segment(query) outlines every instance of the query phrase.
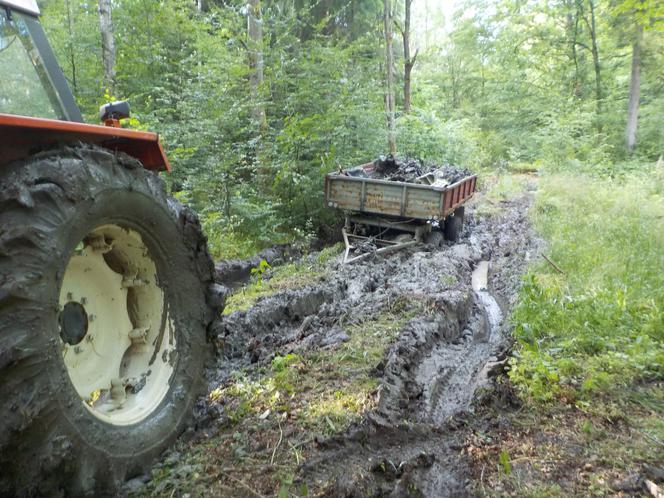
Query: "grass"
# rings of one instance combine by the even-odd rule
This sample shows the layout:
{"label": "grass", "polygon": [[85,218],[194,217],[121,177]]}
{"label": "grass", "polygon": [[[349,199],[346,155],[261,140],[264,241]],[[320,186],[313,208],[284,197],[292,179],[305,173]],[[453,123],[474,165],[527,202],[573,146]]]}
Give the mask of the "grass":
{"label": "grass", "polygon": [[219,407],[226,421],[218,433],[203,443],[178,443],[175,455],[154,468],[151,482],[136,496],[205,496],[309,496],[309,490],[293,483],[295,472],[315,446],[318,438],[342,432],[374,408],[378,397],[379,376],[376,367],[383,360],[385,353],[408,320],[422,311],[418,302],[404,296],[378,315],[343,326],[349,340],[327,349],[311,349],[298,354],[277,355],[269,365],[253,371],[237,372],[232,381],[213,390],[209,395],[211,402]]}
{"label": "grass", "polygon": [[480,491],[489,496],[604,496],[610,494],[632,496],[634,491],[621,491],[621,483],[629,482],[630,475],[648,476],[648,466],[661,466],[664,459],[664,269],[664,170],[645,166],[640,170],[611,177],[574,173],[546,174],[539,182],[540,191],[531,214],[537,228],[547,243],[546,254],[563,270],[562,274],[544,260],[527,273],[517,306],[512,315],[516,344],[508,376],[524,407],[520,411],[508,415],[511,427],[473,435],[468,445],[477,469]]}
{"label": "grass", "polygon": [[562,275],[545,263],[531,271],[526,278],[519,305],[513,314],[515,333],[520,345],[511,378],[525,393],[539,400],[566,398],[583,406],[598,395],[609,394],[617,388],[630,386],[636,382],[660,379],[664,376],[664,213],[664,171],[655,171],[632,175],[619,182],[575,175],[557,175],[541,181],[542,192],[533,210],[536,225],[549,244],[549,257],[566,272]]}
{"label": "grass", "polygon": [[290,289],[301,288],[314,283],[329,270],[327,263],[341,254],[342,249],[340,243],[321,250],[313,261],[308,258],[302,258],[296,262],[274,268],[262,263],[261,267],[255,269],[251,283],[230,296],[224,310],[224,314],[228,314],[249,309],[259,298],[271,295],[279,291]]}
{"label": "grass", "polygon": [[529,184],[535,184],[536,178],[531,172],[525,172],[513,173],[487,172],[479,177],[479,188],[482,193],[470,202],[474,204],[474,211],[476,216],[483,217],[493,216],[499,213],[504,207],[503,203],[518,196],[522,195],[527,188]]}

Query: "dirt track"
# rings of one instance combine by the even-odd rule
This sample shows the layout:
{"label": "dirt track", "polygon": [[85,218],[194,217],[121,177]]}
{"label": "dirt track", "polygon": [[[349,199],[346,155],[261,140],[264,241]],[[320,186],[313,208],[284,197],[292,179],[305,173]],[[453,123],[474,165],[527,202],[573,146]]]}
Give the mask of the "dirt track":
{"label": "dirt track", "polygon": [[[190,493],[193,497],[202,492],[195,481],[211,483],[215,494],[270,496],[285,488],[288,495],[331,496],[456,496],[472,494],[475,488],[463,450],[474,392],[499,371],[511,344],[505,321],[527,262],[534,256],[537,242],[524,215],[531,200],[527,194],[519,198],[493,203],[490,210],[481,198],[467,209],[465,230],[459,243],[438,249],[425,246],[352,265],[341,266],[337,257],[328,263],[314,283],[277,292],[258,300],[250,309],[223,316],[215,325],[219,354],[217,366],[209,371],[210,391],[236,383],[238,370],[251,380],[261,377],[275,357],[287,355],[331,355],[354,337],[348,331],[382,316],[387,311],[405,315],[377,364],[369,370],[379,386],[369,394],[370,401],[360,416],[342,431],[326,419],[335,430],[329,437],[291,427],[292,413],[284,413],[269,426],[268,421],[275,418],[269,410],[254,418],[257,426],[246,429],[250,414],[237,423],[235,406],[221,395],[200,400],[197,412],[197,430],[156,468],[152,481],[137,488],[135,481],[128,489],[151,495]],[[249,440],[240,457],[233,453],[234,462],[263,462],[265,467],[248,468],[208,460],[228,458],[221,442],[247,429]],[[284,438],[296,452],[297,462],[286,486],[279,487],[275,461],[285,447]],[[194,460],[201,470],[180,477],[182,464],[192,452],[199,456]],[[207,444],[221,444],[214,454],[199,449]],[[328,382],[343,384],[343,373]],[[265,435],[275,430],[274,438]]]}

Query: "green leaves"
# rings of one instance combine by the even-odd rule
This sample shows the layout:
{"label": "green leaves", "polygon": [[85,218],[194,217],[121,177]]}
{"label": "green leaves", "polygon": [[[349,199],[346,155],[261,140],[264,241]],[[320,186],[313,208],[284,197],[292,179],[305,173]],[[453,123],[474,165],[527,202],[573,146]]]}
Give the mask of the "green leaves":
{"label": "green leaves", "polygon": [[[265,80],[258,93],[266,110],[267,130],[254,127],[251,111],[256,105],[249,89],[245,11],[242,2],[219,2],[204,14],[181,0],[119,0],[113,4],[117,46],[118,97],[131,101],[134,126],[159,132],[174,169],[165,179],[176,193],[200,214],[216,257],[239,257],[270,245],[309,239],[335,223],[334,213],[322,204],[323,174],[338,168],[364,163],[386,151],[380,0],[278,3],[263,2]],[[657,2],[630,0],[616,2],[594,1],[603,111],[597,112],[588,0],[560,3],[471,0],[446,29],[422,32],[414,15],[412,48],[420,48],[412,79],[412,113],[397,116],[399,153],[474,168],[502,169],[518,164],[536,164],[548,169],[583,169],[614,177],[627,173],[627,165],[616,166],[622,150],[625,101],[630,71],[627,49],[636,15],[659,20],[661,7]],[[65,73],[88,120],[96,123],[98,107],[103,101],[97,9],[81,0],[54,0],[44,6],[43,22]],[[664,42],[656,28],[645,33],[638,153],[651,159],[659,157],[664,136],[662,123]],[[396,45],[397,89],[403,83],[401,50]]]}

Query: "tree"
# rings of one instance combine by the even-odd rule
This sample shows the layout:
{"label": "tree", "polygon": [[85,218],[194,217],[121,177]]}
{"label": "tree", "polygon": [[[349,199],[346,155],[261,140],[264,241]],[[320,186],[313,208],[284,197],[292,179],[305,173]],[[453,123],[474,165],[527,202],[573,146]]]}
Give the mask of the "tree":
{"label": "tree", "polygon": [[392,21],[392,9],[391,0],[384,0],[384,31],[385,41],[387,93],[385,98],[388,130],[388,147],[391,154],[396,154],[395,105],[394,75],[393,40]]}
{"label": "tree", "polygon": [[116,68],[115,70],[116,54],[115,39],[113,29],[111,0],[98,0],[99,12],[99,18],[102,50],[103,82],[105,88],[111,96],[115,97],[116,93]]}
{"label": "tree", "polygon": [[[67,58],[71,68],[71,75],[70,86],[75,97],[78,97],[78,87],[76,61],[74,46],[73,42],[69,42],[67,49]],[[67,28],[67,33],[71,41],[74,39],[73,32],[73,24],[71,4],[71,0],[65,0],[65,13]]]}
{"label": "tree", "polygon": [[597,22],[596,13],[596,6],[593,0],[588,0],[588,8],[589,12],[585,12],[584,7],[584,0],[577,0],[578,11],[582,16],[582,18],[587,27],[590,38],[590,48],[582,43],[575,40],[575,43],[589,49],[592,55],[594,73],[595,75],[595,87],[596,119],[597,129],[600,133],[602,131],[600,116],[602,111],[602,100],[603,96],[602,92],[601,69],[598,42]]}
{"label": "tree", "polygon": [[410,36],[411,14],[411,8],[412,0],[405,0],[405,6],[404,27],[402,32],[404,55],[404,100],[403,105],[404,113],[407,114],[410,112],[411,104],[411,73],[418,54],[418,49],[412,59],[410,52]]}
{"label": "tree", "polygon": [[267,126],[265,109],[261,95],[261,89],[264,83],[263,33],[262,13],[260,0],[248,0],[247,9],[247,26],[248,44],[249,64],[251,71],[249,79],[250,87],[250,92],[253,104],[253,118],[263,134]]}
{"label": "tree", "polygon": [[625,142],[628,153],[633,153],[636,146],[638,119],[641,74],[641,47],[643,39],[643,26],[637,23],[636,31],[632,45],[631,69],[629,89],[626,129],[625,132]]}

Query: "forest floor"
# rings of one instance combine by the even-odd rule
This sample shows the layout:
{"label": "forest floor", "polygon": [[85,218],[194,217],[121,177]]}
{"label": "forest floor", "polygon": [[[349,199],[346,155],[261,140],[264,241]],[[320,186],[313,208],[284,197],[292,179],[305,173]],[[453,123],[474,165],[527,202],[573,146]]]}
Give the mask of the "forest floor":
{"label": "forest floor", "polygon": [[[601,460],[584,461],[579,445],[578,413],[553,414],[546,422],[528,414],[503,371],[513,344],[508,316],[515,305],[524,271],[539,257],[544,243],[536,236],[527,215],[539,182],[535,175],[523,174],[485,180],[485,188],[467,205],[465,229],[459,242],[441,247],[421,246],[350,265],[341,264],[341,249],[338,245],[273,268],[259,264],[250,282],[234,291],[216,325],[218,355],[216,365],[208,370],[209,394],[197,404],[195,424],[153,469],[151,475],[132,479],[125,487],[126,495],[181,497],[210,496],[412,496],[543,495],[587,494],[589,475],[603,468]],[[624,474],[624,496],[629,496],[630,477]],[[591,438],[597,431],[591,425],[581,436]],[[518,479],[530,479],[532,486],[525,485]]]}

